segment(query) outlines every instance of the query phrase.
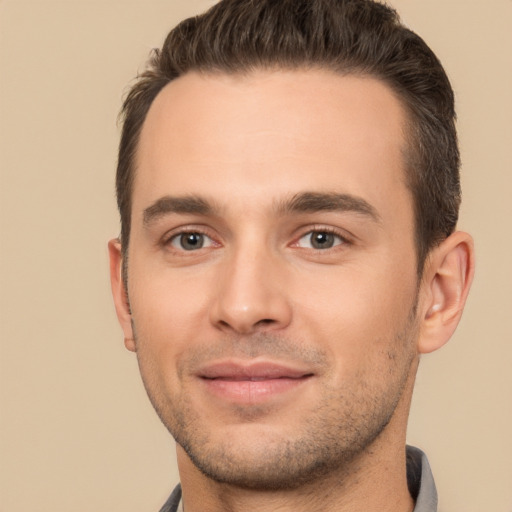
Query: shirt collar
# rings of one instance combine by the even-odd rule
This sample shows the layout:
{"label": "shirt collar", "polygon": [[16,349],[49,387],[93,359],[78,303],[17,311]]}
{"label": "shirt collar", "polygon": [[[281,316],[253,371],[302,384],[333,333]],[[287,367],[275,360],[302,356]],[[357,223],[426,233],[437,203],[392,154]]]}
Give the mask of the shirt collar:
{"label": "shirt collar", "polygon": [[411,446],[407,446],[407,475],[409,490],[416,502],[416,504],[413,512],[436,512],[438,499],[436,488],[430,466],[426,455],[419,449]]}

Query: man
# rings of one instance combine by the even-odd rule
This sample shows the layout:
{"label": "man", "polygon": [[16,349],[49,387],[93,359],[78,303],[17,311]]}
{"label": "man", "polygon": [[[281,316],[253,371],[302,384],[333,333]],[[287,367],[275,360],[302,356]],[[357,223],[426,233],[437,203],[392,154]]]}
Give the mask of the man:
{"label": "man", "polygon": [[181,483],[161,511],[366,511],[436,511],[436,492],[426,457],[417,449],[405,447],[407,417],[420,354],[436,350],[450,338],[459,321],[473,275],[473,249],[470,235],[455,231],[460,198],[452,89],[439,61],[419,37],[402,26],[392,8],[367,0],[223,0],[202,16],[183,21],[168,37],[126,99],[117,178],[117,192],[122,224],[120,239],[109,242],[113,294],[127,349],[136,352],[144,385],[158,414],[176,441]]}

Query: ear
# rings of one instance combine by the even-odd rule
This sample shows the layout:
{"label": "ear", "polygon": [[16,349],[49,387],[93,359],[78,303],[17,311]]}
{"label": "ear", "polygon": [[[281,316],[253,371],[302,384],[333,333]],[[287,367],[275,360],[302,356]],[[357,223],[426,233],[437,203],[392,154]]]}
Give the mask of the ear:
{"label": "ear", "polygon": [[136,347],[133,334],[132,321],[130,307],[127,293],[122,276],[122,266],[123,260],[120,239],[114,239],[109,241],[108,245],[110,264],[110,276],[112,292],[116,311],[118,319],[124,334],[124,342],[127,349],[136,352]]}
{"label": "ear", "polygon": [[420,335],[418,339],[418,352],[423,353],[428,353],[438,349],[448,341],[454,332],[460,320],[474,275],[474,250],[473,239],[469,234],[462,232],[455,232],[442,242],[439,246],[432,250],[426,262],[421,286],[420,317]]}

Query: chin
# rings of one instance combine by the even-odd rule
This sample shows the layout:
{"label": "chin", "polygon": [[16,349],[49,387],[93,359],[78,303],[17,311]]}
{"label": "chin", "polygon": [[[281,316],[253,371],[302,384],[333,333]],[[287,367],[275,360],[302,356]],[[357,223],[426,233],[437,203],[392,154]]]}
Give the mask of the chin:
{"label": "chin", "polygon": [[233,426],[220,429],[221,435],[205,435],[195,436],[191,439],[176,433],[175,438],[187,455],[191,463],[206,477],[216,482],[241,488],[257,490],[290,490],[320,481],[330,475],[335,475],[339,478],[351,473],[359,463],[359,456],[366,451],[386,428],[390,418],[386,416],[378,422],[373,424],[373,428],[354,429],[352,425],[339,425],[335,432],[319,428],[315,421],[302,431],[259,424]]}

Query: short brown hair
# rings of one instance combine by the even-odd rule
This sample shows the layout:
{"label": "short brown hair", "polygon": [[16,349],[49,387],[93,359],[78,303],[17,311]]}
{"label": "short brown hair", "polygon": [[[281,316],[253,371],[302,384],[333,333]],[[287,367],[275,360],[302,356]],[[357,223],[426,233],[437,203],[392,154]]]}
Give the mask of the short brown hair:
{"label": "short brown hair", "polygon": [[439,60],[420,37],[402,25],[396,11],[386,5],[370,0],[221,0],[204,14],[184,20],[169,33],[161,50],[154,50],[146,71],[140,75],[126,97],[122,110],[123,126],[119,152],[116,183],[118,205],[121,217],[121,240],[125,256],[129,241],[132,188],[136,170],[134,163],[140,132],[151,103],[165,84],[190,71],[234,73],[247,73],[255,69],[290,69],[325,68],[344,74],[371,76],[381,80],[392,89],[408,111],[406,162],[406,180],[414,201],[418,271],[421,275],[427,252],[455,230],[460,202],[459,155],[455,123],[454,96],[450,83]]}

